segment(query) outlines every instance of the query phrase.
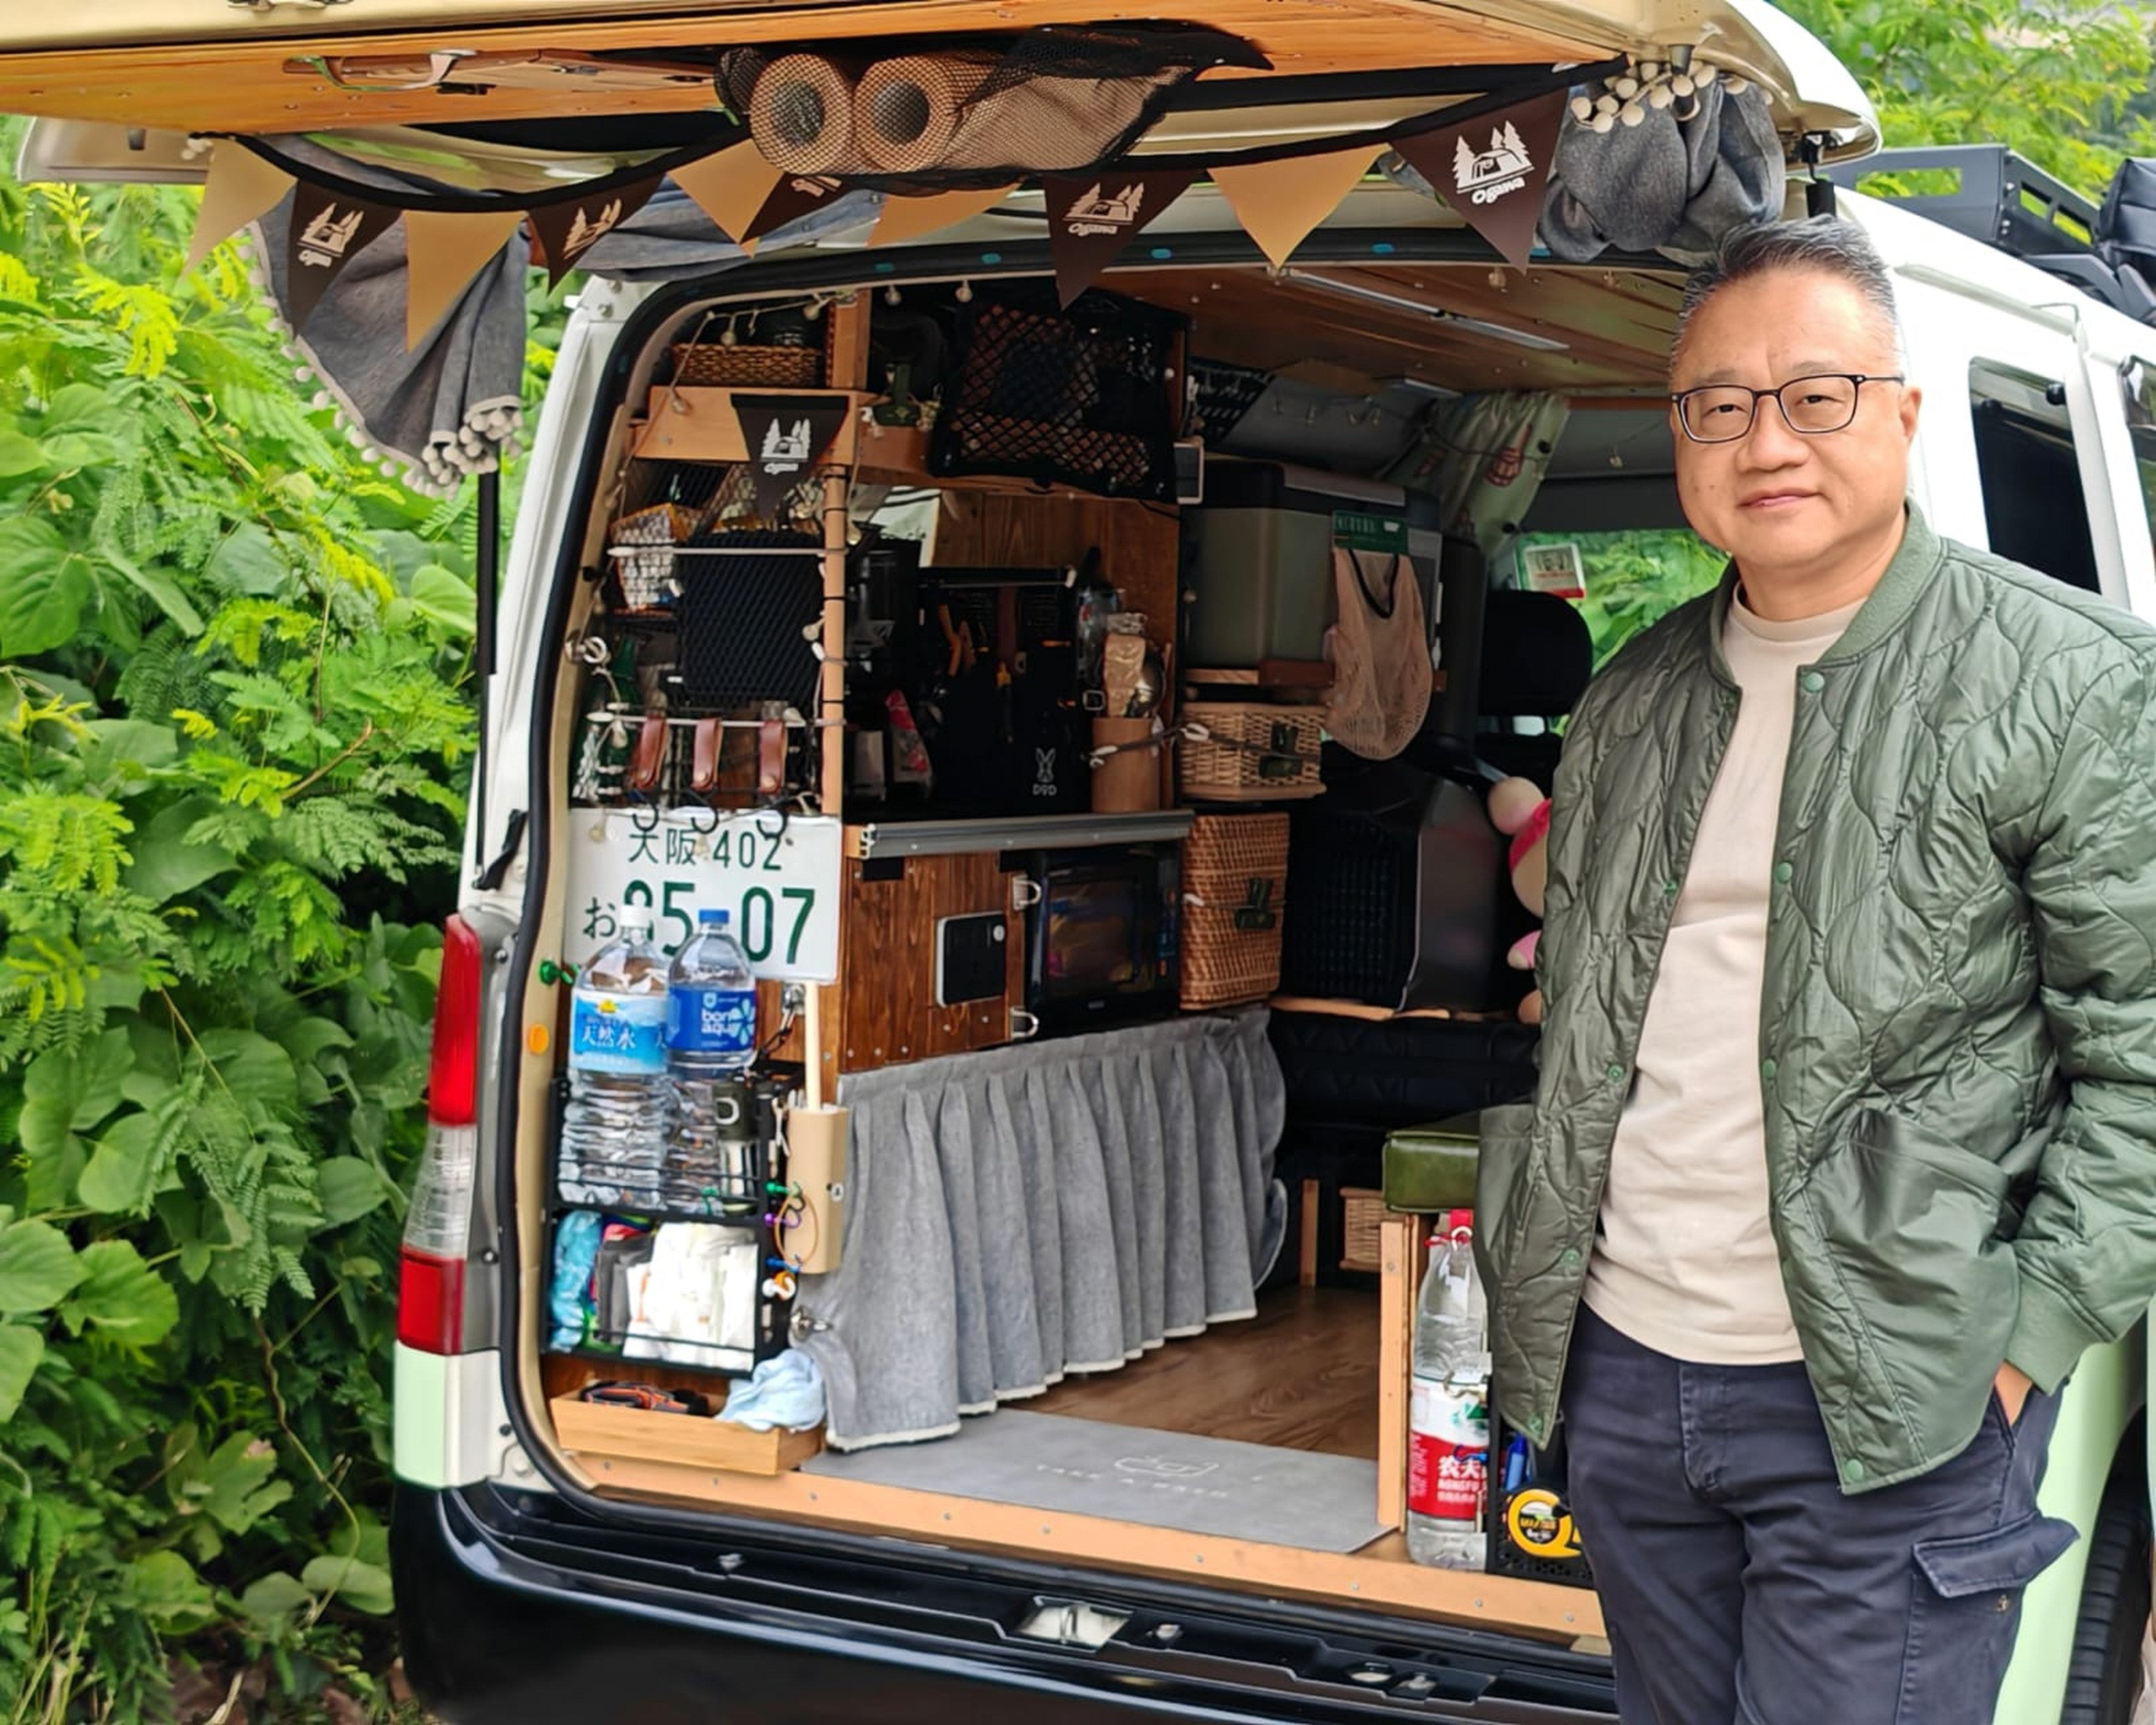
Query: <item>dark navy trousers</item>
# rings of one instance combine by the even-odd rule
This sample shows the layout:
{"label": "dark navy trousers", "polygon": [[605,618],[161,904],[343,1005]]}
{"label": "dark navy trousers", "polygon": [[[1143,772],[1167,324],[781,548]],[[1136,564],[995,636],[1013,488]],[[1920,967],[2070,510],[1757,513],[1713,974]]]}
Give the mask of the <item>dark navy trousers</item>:
{"label": "dark navy trousers", "polygon": [[1632,1341],[1582,1307],[1563,1400],[1570,1499],[1608,1621],[1623,1725],[1989,1725],[2015,1634],[2023,1588],[2076,1538],[2071,1524],[2039,1515],[2035,1499],[2056,1411],[2056,1399],[2034,1392],[2011,1427],[1995,1397],[1970,1447],[1929,1474],[1855,1497],[1843,1496],[1816,1400],[1802,1364],[1730,1368],[1682,1363]]}

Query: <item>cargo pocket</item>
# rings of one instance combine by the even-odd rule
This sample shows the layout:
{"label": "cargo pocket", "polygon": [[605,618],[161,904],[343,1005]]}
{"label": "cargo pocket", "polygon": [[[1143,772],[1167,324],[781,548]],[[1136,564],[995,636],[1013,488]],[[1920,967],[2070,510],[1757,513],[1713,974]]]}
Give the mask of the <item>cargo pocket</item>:
{"label": "cargo pocket", "polygon": [[2024,1589],[2076,1541],[2076,1533],[2069,1523],[2033,1513],[2005,1527],[1974,1535],[1926,1540],[1913,1546],[1914,1575],[1896,1725],[1960,1725],[1990,1718],[2013,1647]]}

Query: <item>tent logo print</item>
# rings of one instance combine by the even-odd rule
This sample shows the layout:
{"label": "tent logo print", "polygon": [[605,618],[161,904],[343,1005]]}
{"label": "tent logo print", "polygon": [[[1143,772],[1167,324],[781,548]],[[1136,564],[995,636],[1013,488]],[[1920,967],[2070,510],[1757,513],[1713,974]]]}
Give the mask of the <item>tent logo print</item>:
{"label": "tent logo print", "polygon": [[1072,204],[1065,216],[1066,230],[1072,237],[1116,235],[1137,224],[1145,193],[1142,182],[1130,184],[1114,197],[1103,197],[1101,184],[1097,183]]}
{"label": "tent logo print", "polygon": [[583,207],[580,207],[575,211],[572,225],[563,243],[564,253],[571,258],[579,254],[614,228],[623,218],[623,202],[618,197],[602,207],[595,217],[588,218]]}
{"label": "tent logo print", "polygon": [[813,433],[809,419],[798,417],[788,429],[777,418],[771,422],[763,438],[759,460],[765,471],[774,474],[797,471],[813,454]]}
{"label": "tent logo print", "polygon": [[364,210],[356,209],[340,220],[336,203],[326,205],[307,226],[300,238],[297,256],[301,264],[326,269],[344,262],[364,220]]}
{"label": "tent logo print", "polygon": [[1034,796],[1052,798],[1058,794],[1057,776],[1057,762],[1058,750],[1055,747],[1043,748],[1036,746],[1034,750],[1035,761],[1035,775],[1032,791]]}
{"label": "tent logo print", "polygon": [[1508,120],[1499,128],[1492,128],[1489,149],[1477,152],[1463,136],[1456,141],[1454,176],[1457,190],[1477,204],[1490,204],[1524,187],[1533,166],[1530,155],[1515,125]]}

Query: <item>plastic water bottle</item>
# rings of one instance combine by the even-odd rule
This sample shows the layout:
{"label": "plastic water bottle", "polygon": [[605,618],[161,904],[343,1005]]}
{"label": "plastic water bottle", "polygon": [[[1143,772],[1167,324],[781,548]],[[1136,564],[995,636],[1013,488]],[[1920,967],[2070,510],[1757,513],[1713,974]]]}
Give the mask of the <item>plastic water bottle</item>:
{"label": "plastic water bottle", "polygon": [[699,912],[699,930],[677,953],[669,978],[666,1058],[674,1093],[673,1127],[665,1185],[668,1203],[732,1214],[755,1210],[761,1197],[751,1153],[752,1134],[745,1124],[747,1089],[738,1082],[752,1062],[757,1048],[756,984],[746,955],[729,929],[727,912],[707,908]]}
{"label": "plastic water bottle", "polygon": [[1486,1565],[1488,1489],[1490,1356],[1487,1345],[1486,1303],[1471,1252],[1471,1213],[1451,1211],[1445,1235],[1433,1240],[1429,1265],[1419,1296],[1414,1335],[1409,1436],[1407,1538],[1410,1557],[1419,1564],[1450,1569],[1481,1570]]}
{"label": "plastic water bottle", "polygon": [[561,1143],[562,1181],[567,1195],[602,1203],[630,1202],[654,1187],[667,1146],[670,1098],[664,1045],[667,999],[666,963],[652,942],[652,923],[649,909],[628,906],[619,911],[619,933],[583,965],[573,989],[567,1060],[570,1090]]}

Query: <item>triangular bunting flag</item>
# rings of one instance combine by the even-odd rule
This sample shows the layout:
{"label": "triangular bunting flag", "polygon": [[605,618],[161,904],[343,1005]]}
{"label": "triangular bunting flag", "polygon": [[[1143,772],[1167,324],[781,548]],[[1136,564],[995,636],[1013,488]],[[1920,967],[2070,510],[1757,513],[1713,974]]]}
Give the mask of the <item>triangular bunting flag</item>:
{"label": "triangular bunting flag", "polygon": [[1396,141],[1394,146],[1458,213],[1512,264],[1523,266],[1529,261],[1567,99],[1562,90],[1493,114]]}
{"label": "triangular bunting flag", "polygon": [[295,184],[293,177],[270,165],[236,140],[223,140],[215,146],[182,274],[198,268],[219,243],[270,212]]}
{"label": "triangular bunting flag", "polygon": [[1337,206],[1373,164],[1384,146],[1371,145],[1321,156],[1288,158],[1258,165],[1213,169],[1210,176],[1235,210],[1240,224],[1276,267],[1284,267],[1294,250]]}
{"label": "triangular bunting flag", "polygon": [[922,197],[887,196],[877,225],[869,242],[871,247],[908,243],[957,225],[996,206],[1017,188],[1014,184],[986,191],[962,191]]}
{"label": "triangular bunting flag", "polygon": [[742,239],[782,177],[782,171],[770,164],[752,143],[746,141],[671,171],[670,177],[713,221],[728,238],[744,244],[745,249],[753,252],[753,243]]}
{"label": "triangular bunting flag", "polygon": [[590,248],[636,213],[656,190],[663,176],[593,193],[582,199],[536,206],[527,212],[536,242],[548,269],[549,288],[557,287]]}
{"label": "triangular bunting flag", "polygon": [[832,201],[844,191],[839,180],[824,176],[787,175],[781,177],[741,238],[745,247]]}
{"label": "triangular bunting flag", "polygon": [[767,525],[776,525],[787,495],[807,478],[851,412],[851,398],[844,395],[765,395],[734,393],[732,403],[745,439],[757,511]]}
{"label": "triangular bunting flag", "polygon": [[295,187],[287,247],[288,316],[295,332],[303,329],[325,291],[355,256],[396,223],[400,211],[333,192],[303,181]]}
{"label": "triangular bunting flag", "polygon": [[1194,171],[1141,172],[1119,171],[1087,178],[1049,177],[1043,182],[1044,203],[1050,218],[1050,250],[1061,304],[1067,308],[1114,262],[1127,242],[1164,212],[1197,177]]}
{"label": "triangular bunting flag", "polygon": [[408,350],[416,347],[525,219],[521,210],[485,214],[444,214],[408,210],[404,214],[408,275],[406,328]]}

